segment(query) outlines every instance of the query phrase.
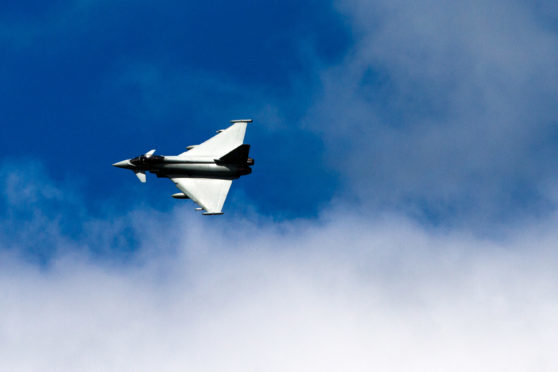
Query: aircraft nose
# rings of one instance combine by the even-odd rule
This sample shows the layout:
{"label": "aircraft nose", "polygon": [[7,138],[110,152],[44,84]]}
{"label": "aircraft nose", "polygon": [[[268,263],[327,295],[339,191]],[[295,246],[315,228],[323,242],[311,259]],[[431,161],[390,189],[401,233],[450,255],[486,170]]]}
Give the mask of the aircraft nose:
{"label": "aircraft nose", "polygon": [[131,164],[129,161],[130,160],[124,160],[113,164],[113,166],[121,168],[130,168]]}

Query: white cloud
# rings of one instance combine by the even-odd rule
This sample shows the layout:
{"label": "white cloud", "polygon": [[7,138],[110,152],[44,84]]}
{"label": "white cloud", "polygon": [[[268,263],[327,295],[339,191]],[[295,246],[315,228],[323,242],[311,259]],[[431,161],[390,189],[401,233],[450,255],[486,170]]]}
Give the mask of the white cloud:
{"label": "white cloud", "polygon": [[[133,371],[151,370],[172,371],[317,370],[321,371],[496,370],[506,371],[555,370],[558,362],[554,352],[558,346],[558,289],[555,267],[558,261],[554,249],[558,237],[552,228],[557,220],[525,226],[503,233],[499,239],[483,239],[464,232],[429,230],[397,216],[372,219],[330,210],[318,221],[277,222],[203,219],[179,208],[176,212],[150,217],[146,212],[111,218],[113,222],[133,227],[133,235],[142,239],[141,249],[128,264],[120,265],[92,258],[75,248],[90,244],[92,237],[65,237],[52,263],[41,268],[4,253],[0,262],[0,369],[24,371],[106,370]],[[105,234],[116,235],[122,232],[106,229]]]}

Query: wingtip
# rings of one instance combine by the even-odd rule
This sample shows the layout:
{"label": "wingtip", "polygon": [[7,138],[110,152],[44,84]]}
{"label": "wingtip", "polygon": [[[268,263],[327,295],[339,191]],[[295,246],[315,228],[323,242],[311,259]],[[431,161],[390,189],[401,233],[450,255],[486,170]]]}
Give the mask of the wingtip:
{"label": "wingtip", "polygon": [[251,123],[254,121],[251,119],[238,119],[234,120],[230,120],[231,123]]}

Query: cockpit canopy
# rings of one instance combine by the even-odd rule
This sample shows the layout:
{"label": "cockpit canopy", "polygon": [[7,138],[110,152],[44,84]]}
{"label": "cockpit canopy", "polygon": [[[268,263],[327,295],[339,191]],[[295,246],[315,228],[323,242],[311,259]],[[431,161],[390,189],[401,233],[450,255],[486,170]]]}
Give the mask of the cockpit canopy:
{"label": "cockpit canopy", "polygon": [[163,162],[164,160],[164,156],[154,155],[148,157],[144,155],[140,155],[140,156],[134,158],[130,160],[130,164],[131,163],[137,166],[147,165],[158,164]]}

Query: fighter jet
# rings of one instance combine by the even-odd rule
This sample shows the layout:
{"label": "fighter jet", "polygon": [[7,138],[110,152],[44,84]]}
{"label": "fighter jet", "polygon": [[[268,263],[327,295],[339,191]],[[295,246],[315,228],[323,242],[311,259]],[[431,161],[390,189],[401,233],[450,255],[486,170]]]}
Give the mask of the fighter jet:
{"label": "fighter jet", "polygon": [[217,131],[216,135],[199,145],[188,146],[187,151],[175,156],[164,156],[154,155],[155,150],[151,150],[144,154],[134,158],[121,161],[112,165],[116,167],[132,170],[142,183],[146,183],[146,172],[154,173],[158,177],[170,178],[181,192],[171,195],[177,199],[190,199],[199,205],[198,211],[204,210],[204,215],[218,215],[223,214],[222,209],[233,180],[251,173],[254,159],[248,157],[250,145],[243,144],[247,123],[252,123],[251,119],[231,120],[232,125],[226,129]]}

